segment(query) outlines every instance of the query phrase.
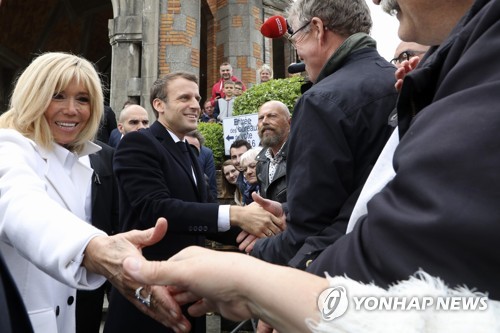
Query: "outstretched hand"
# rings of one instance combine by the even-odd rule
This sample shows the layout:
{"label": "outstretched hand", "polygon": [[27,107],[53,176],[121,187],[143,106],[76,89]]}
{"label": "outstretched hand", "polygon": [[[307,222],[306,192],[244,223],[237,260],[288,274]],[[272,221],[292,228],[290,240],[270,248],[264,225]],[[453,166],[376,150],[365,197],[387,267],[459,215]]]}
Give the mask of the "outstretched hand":
{"label": "outstretched hand", "polygon": [[166,326],[171,327],[178,332],[184,332],[183,327],[189,330],[190,326],[189,321],[183,316],[179,305],[172,297],[165,287],[157,286],[144,286],[142,293],[144,297],[148,292],[152,294],[150,307],[143,304],[136,299],[135,290],[143,285],[124,273],[122,265],[125,258],[132,256],[136,256],[142,257],[141,250],[145,247],[152,245],[156,243],[163,238],[167,230],[167,221],[163,218],[159,218],[154,228],[144,230],[134,230],[124,233],[117,234],[113,236],[99,236],[92,239],[87,246],[85,253],[83,264],[89,271],[100,274],[106,277],[121,294],[136,306],[139,310],[157,320]]}
{"label": "outstretched hand", "polygon": [[[274,232],[270,235],[264,235],[263,237],[269,237],[278,234],[286,229],[286,217],[283,210],[282,205],[278,202],[263,198],[255,192],[251,193],[255,204],[257,204],[265,210],[272,214],[274,216],[280,219],[280,229],[278,232]],[[252,251],[255,244],[258,239],[262,237],[258,237],[243,230],[241,231],[236,240],[239,245],[239,250],[248,253]]]}
{"label": "outstretched hand", "polygon": [[[239,285],[240,279],[239,274],[247,269],[247,265],[256,264],[257,260],[251,257],[236,253],[224,253],[193,246],[183,250],[166,261],[161,262],[155,261],[149,261],[137,256],[127,258],[122,265],[129,276],[145,284],[168,285],[168,289],[172,293],[179,304],[196,302],[187,309],[192,316],[200,316],[211,311],[216,311],[220,313],[226,318],[236,321],[251,318],[252,314],[248,306],[248,300],[243,293],[243,289]],[[204,276],[201,282],[199,276]]]}
{"label": "outstretched hand", "polygon": [[283,211],[279,203],[264,199],[255,193],[252,193],[253,198],[257,198],[257,200],[246,206],[231,206],[230,215],[231,225],[237,226],[248,233],[258,238],[271,236],[279,233],[285,229],[286,224],[283,216]]}

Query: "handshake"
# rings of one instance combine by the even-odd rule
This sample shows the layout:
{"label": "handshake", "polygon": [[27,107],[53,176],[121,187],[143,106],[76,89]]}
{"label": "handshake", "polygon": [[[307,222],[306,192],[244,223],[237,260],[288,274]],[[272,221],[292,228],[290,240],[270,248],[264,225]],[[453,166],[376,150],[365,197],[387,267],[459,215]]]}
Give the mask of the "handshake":
{"label": "handshake", "polygon": [[[86,250],[83,265],[89,270],[105,276],[121,294],[131,302],[142,312],[177,332],[190,332],[191,324],[181,311],[181,306],[193,303],[189,308],[189,314],[196,317],[214,311],[231,320],[237,321],[258,316],[249,305],[249,300],[241,283],[252,274],[261,275],[260,265],[269,265],[250,256],[238,253],[223,253],[194,246],[184,249],[166,261],[148,261],[142,256],[141,249],[156,243],[167,234],[167,220],[159,217],[154,228],[146,230],[134,230],[109,237],[95,237],[89,243]],[[285,225],[283,212],[279,203],[264,199],[254,193],[255,202],[249,210],[266,210],[274,215],[272,226],[261,223],[255,223],[248,229],[241,225],[242,231],[237,239],[242,251],[250,252],[258,237],[269,237],[284,230]]]}

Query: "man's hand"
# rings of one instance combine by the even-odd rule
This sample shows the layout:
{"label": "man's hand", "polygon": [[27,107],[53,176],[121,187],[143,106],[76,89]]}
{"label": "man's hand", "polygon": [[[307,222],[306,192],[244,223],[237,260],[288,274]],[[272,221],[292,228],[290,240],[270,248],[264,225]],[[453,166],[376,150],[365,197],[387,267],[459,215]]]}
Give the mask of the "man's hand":
{"label": "man's hand", "polygon": [[[164,237],[167,229],[167,221],[163,218],[159,218],[155,227],[144,231],[134,230],[112,236],[99,236],[92,239],[87,246],[83,262],[83,266],[89,271],[103,275],[118,289],[120,293],[136,306],[139,310],[157,320],[166,326],[171,327],[177,332],[184,332],[190,328],[189,321],[182,315],[180,307],[168,292],[167,288],[155,286],[145,286],[135,281],[124,273],[122,266],[124,259],[131,256],[138,256],[142,257],[141,252],[142,248],[155,244]],[[136,299],[135,292],[140,286],[144,286],[141,294],[145,297],[151,292],[151,306],[148,307]]]}
{"label": "man's hand", "polygon": [[[264,237],[269,237],[277,234],[281,232],[286,229],[286,218],[282,207],[280,203],[272,200],[262,198],[259,194],[253,192],[252,196],[254,203],[258,204],[262,208],[281,220],[280,225],[280,229],[278,232],[274,232],[270,235],[265,235]],[[262,238],[262,237],[258,237],[244,230],[238,235],[236,240],[239,245],[239,250],[248,253],[252,251],[257,239]]]}
{"label": "man's hand", "polygon": [[[283,211],[280,204],[276,202],[264,199],[255,193],[252,193],[253,198],[259,200],[253,202],[249,205],[243,207],[237,206],[231,206],[230,211],[230,217],[231,225],[239,227],[248,233],[259,238],[264,237],[269,237],[279,233],[285,229],[286,224],[283,216]],[[272,215],[277,214],[281,216]]]}
{"label": "man's hand", "polygon": [[253,192],[252,195],[254,202],[258,204],[264,209],[275,216],[276,217],[280,218],[282,222],[283,228],[281,228],[282,232],[286,227],[286,217],[283,210],[281,203],[267,199],[265,199],[255,192]]}
{"label": "man's hand", "polygon": [[246,232],[247,231],[241,231],[238,235],[236,239],[236,242],[240,244],[239,245],[238,247],[240,251],[243,251],[247,253],[250,253],[253,249],[256,242],[259,238]]}
{"label": "man's hand", "polygon": [[420,59],[418,56],[414,56],[408,60],[406,60],[401,63],[401,67],[396,70],[395,75],[397,81],[396,82],[395,87],[398,92],[400,92],[403,82],[404,77],[413,70],[415,69],[420,61]]}

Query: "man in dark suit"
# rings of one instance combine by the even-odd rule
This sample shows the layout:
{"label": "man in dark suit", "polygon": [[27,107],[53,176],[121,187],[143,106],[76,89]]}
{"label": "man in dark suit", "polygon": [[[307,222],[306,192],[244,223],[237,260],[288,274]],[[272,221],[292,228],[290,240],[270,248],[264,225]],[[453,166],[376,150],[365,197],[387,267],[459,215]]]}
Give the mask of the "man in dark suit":
{"label": "man in dark suit", "polygon": [[[118,197],[117,188],[112,165],[114,149],[100,141],[95,142],[103,148],[96,153],[89,155],[90,165],[94,171],[92,178],[91,191],[91,205],[92,209],[91,218],[92,225],[104,231],[109,235],[114,234],[118,228]],[[110,290],[110,284],[107,282],[96,290],[85,291],[81,290],[77,291],[76,314],[76,333],[99,333],[100,326],[102,319],[102,310],[105,292]]]}
{"label": "man in dark suit", "polygon": [[[255,204],[244,207],[220,205],[216,203],[207,203],[208,193],[203,174],[195,155],[185,141],[185,134],[196,129],[200,110],[200,96],[196,75],[184,72],[175,72],[158,79],[153,85],[150,96],[157,120],[150,128],[128,133],[122,140],[115,154],[114,169],[118,182],[120,201],[120,231],[135,229],[147,229],[159,217],[167,218],[169,225],[169,233],[158,243],[143,250],[143,254],[150,260],[165,260],[187,246],[194,245],[204,246],[206,234],[228,231],[231,226],[240,227],[251,234],[264,236],[279,232],[282,221]],[[171,332],[152,319],[141,313],[121,295],[112,291],[108,316],[105,327],[105,332]],[[194,332],[205,332],[205,320],[191,320]],[[153,307],[155,297],[153,293]]]}

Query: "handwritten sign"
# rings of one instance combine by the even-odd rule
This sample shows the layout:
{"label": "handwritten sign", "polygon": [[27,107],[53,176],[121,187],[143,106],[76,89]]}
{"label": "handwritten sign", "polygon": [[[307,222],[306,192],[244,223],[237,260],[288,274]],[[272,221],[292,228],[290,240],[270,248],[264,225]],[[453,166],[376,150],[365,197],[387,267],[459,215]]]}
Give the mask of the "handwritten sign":
{"label": "handwritten sign", "polygon": [[260,139],[258,135],[257,123],[258,123],[258,114],[249,114],[245,115],[230,117],[223,119],[224,147],[226,155],[229,155],[229,149],[232,143],[237,140],[243,139],[250,143],[252,147],[257,147],[260,143]]}

